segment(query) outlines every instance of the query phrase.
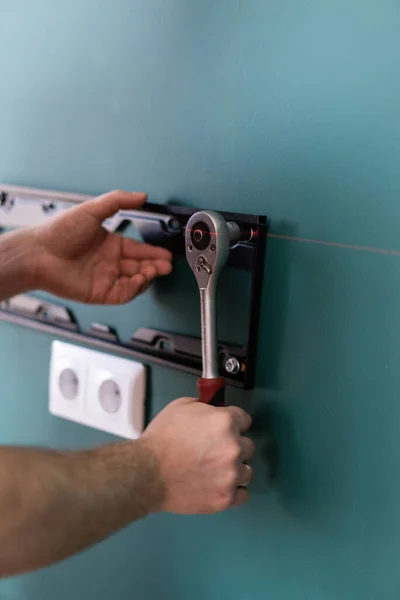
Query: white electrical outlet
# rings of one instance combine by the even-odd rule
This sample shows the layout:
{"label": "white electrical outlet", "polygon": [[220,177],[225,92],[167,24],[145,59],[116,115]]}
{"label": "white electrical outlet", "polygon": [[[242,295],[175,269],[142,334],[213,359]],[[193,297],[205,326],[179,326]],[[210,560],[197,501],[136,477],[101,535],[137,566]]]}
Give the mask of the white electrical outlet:
{"label": "white electrical outlet", "polygon": [[137,439],[144,429],[144,412],[146,385],[146,370],[142,364],[96,351],[57,341],[52,344],[49,385],[49,409],[52,414],[67,419],[129,439]]}

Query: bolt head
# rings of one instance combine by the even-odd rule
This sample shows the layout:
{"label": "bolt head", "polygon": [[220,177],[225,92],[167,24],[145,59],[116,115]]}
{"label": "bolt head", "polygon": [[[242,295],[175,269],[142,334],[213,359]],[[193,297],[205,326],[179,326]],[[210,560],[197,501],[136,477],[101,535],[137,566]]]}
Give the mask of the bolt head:
{"label": "bolt head", "polygon": [[226,371],[231,374],[235,374],[239,373],[240,369],[240,364],[238,360],[234,357],[231,357],[226,361],[225,366]]}

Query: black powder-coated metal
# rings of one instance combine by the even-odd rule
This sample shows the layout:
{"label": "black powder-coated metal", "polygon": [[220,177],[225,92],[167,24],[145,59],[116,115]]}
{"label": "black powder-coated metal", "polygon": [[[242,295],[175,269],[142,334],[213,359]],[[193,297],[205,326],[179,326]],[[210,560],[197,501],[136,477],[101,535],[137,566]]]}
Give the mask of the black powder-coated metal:
{"label": "black powder-coated metal", "polygon": [[[70,311],[65,309],[70,318],[56,319],[52,307],[60,309],[60,305],[38,300],[36,306],[32,308],[32,298],[29,296],[31,305],[29,309],[22,309],[13,299],[0,303],[0,320],[43,332],[54,337],[62,337],[81,344],[93,347],[147,363],[151,363],[181,370],[200,377],[202,371],[200,338],[144,328],[133,334],[129,343],[121,342],[116,331],[111,327],[94,323],[88,331],[83,331],[74,315]],[[240,242],[231,249],[227,266],[245,270],[251,274],[251,287],[249,307],[249,324],[245,344],[241,346],[219,343],[220,371],[228,385],[245,389],[254,388],[258,333],[263,287],[264,266],[268,223],[266,216],[219,211],[225,220],[237,223],[243,231],[253,231],[252,241]],[[184,232],[186,223],[192,215],[202,209],[189,208],[170,204],[162,205],[147,202],[139,220],[134,222],[144,242],[167,248],[175,254],[183,254],[185,250]],[[163,223],[151,217],[155,213],[168,216],[179,222],[180,228],[173,229],[165,227]],[[227,372],[224,367],[226,360],[233,356],[237,358],[242,366],[240,372],[234,375]],[[123,221],[118,229],[122,233],[129,221]],[[31,197],[38,201],[38,191]],[[59,202],[60,198],[56,196],[53,203]],[[47,194],[46,202],[50,201]]]}

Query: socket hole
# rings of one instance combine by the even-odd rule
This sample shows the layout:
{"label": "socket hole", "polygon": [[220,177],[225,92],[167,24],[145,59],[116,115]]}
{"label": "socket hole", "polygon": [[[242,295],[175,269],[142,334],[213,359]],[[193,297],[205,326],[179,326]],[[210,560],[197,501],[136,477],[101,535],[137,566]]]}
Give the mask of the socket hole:
{"label": "socket hole", "polygon": [[79,392],[79,381],[77,375],[73,369],[67,368],[62,371],[59,377],[59,387],[62,394],[65,399],[70,400],[74,400],[77,396]]}
{"label": "socket hole", "polygon": [[195,241],[199,243],[200,242],[202,241],[203,237],[203,233],[200,229],[196,229],[198,230],[195,230],[193,236]]}
{"label": "socket hole", "polygon": [[101,385],[99,391],[99,401],[101,406],[106,413],[113,414],[117,413],[121,406],[122,402],[121,393],[120,389],[118,385],[115,381],[111,379],[106,379]]}

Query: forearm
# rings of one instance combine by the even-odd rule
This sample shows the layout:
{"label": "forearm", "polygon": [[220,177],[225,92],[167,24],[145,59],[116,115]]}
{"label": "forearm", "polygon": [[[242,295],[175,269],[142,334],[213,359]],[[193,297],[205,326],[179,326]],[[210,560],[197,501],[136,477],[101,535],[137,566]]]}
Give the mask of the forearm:
{"label": "forearm", "polygon": [[0,235],[0,301],[35,288],[35,275],[37,258],[36,254],[35,233],[34,228],[30,228]]}
{"label": "forearm", "polygon": [[0,450],[0,578],[46,566],[72,555],[98,542],[132,522],[158,510],[162,503],[164,491],[155,460],[145,444],[141,441],[108,445],[94,450],[70,453],[19,448],[4,448]]}

